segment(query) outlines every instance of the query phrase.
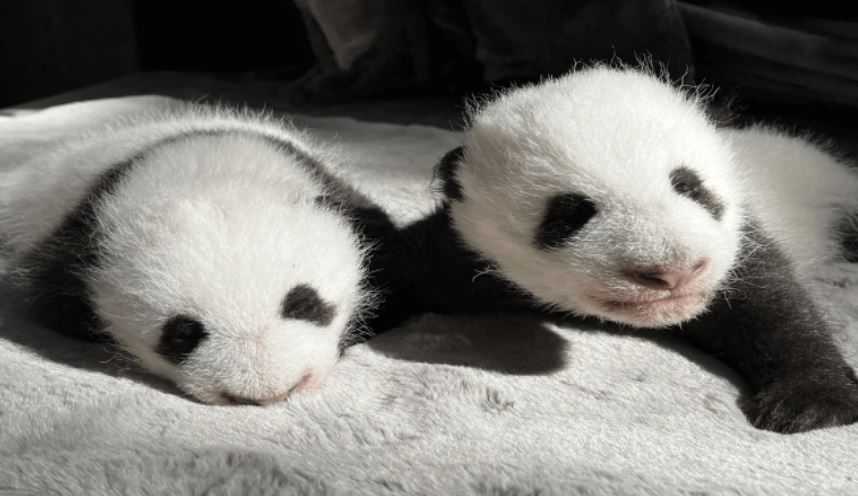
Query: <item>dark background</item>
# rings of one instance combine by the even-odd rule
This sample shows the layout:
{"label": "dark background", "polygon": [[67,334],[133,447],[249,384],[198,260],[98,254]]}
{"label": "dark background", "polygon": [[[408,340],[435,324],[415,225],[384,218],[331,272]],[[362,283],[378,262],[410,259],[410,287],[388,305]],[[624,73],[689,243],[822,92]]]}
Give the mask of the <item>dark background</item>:
{"label": "dark background", "polygon": [[[616,54],[626,60],[647,52],[679,74],[687,67],[691,78],[721,86],[720,103],[731,102],[746,118],[769,118],[841,135],[854,133],[858,115],[858,21],[846,2],[779,2],[712,0],[567,1],[491,2],[484,0],[376,0],[374,5],[388,8],[374,11],[361,3],[371,0],[345,0],[334,2],[275,0],[247,0],[238,3],[150,0],[3,0],[0,4],[0,109],[133,73],[167,71],[202,73],[227,81],[279,81],[295,97],[323,105],[334,101],[403,98],[439,95],[455,99],[515,82],[566,71],[572,59],[607,60]],[[370,44],[348,71],[332,65],[329,52],[336,47],[319,45],[319,26],[325,20],[311,14],[312,5],[342,8],[341,17],[355,16],[355,24],[384,12],[399,30]],[[497,5],[511,6],[506,17],[497,12]],[[656,23],[661,31],[646,30]]]}
{"label": "dark background", "polygon": [[127,0],[2,0],[0,7],[0,107],[35,99],[139,71],[183,71],[229,73],[241,71],[285,71],[293,77],[311,66],[313,55],[297,8],[289,1],[247,0],[237,3],[203,1]]}

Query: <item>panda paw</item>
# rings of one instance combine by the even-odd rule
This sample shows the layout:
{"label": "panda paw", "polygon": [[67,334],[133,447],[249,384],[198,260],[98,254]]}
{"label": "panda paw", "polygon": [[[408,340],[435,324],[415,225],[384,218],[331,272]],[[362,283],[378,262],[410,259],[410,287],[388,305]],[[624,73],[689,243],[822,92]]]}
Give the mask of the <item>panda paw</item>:
{"label": "panda paw", "polygon": [[848,370],[821,374],[817,371],[806,371],[802,374],[794,374],[785,379],[777,381],[769,385],[756,394],[756,413],[752,416],[754,426],[761,429],[784,433],[797,433],[819,428],[847,425],[858,421],[858,380],[850,367]]}

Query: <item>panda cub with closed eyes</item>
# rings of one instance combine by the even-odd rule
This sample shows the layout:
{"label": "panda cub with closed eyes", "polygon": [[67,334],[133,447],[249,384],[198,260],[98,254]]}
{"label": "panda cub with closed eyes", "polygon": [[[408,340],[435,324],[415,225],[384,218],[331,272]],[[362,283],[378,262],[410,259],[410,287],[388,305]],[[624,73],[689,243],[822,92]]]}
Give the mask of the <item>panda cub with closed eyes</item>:
{"label": "panda cub with closed eyes", "polygon": [[365,273],[371,243],[366,234],[390,221],[374,204],[336,178],[328,166],[339,158],[290,125],[256,113],[174,102],[152,110],[134,113],[41,150],[0,173],[0,247],[5,248],[13,279],[29,291],[36,316],[56,330],[84,337],[109,339],[149,370],[174,382],[186,393],[205,403],[266,405],[282,401],[289,394],[321,383],[335,364],[343,348],[354,341],[358,320],[372,298]]}
{"label": "panda cub with closed eyes", "polygon": [[[832,330],[800,282],[819,263],[842,258],[838,229],[858,210],[858,176],[845,165],[806,140],[763,127],[736,130],[718,129],[705,112],[705,99],[689,88],[677,88],[647,71],[599,66],[572,72],[564,77],[508,91],[472,110],[463,146],[445,155],[437,170],[446,201],[430,222],[438,240],[445,228],[453,232],[442,251],[462,250],[455,283],[481,301],[498,299],[500,308],[517,308],[595,318],[634,328],[673,328],[736,368],[751,385],[756,407],[751,419],[757,427],[786,433],[849,423],[858,420],[858,379],[833,342]],[[458,310],[436,298],[431,310]],[[473,277],[488,264],[491,275]]]}

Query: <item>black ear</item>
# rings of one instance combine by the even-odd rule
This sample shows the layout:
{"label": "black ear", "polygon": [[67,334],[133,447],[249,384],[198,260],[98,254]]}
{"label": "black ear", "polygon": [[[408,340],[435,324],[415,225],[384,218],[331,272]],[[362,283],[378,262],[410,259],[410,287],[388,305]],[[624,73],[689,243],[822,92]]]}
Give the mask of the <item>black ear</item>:
{"label": "black ear", "polygon": [[436,183],[440,183],[437,188],[443,194],[446,201],[456,200],[461,202],[464,198],[461,186],[456,178],[456,172],[464,153],[463,147],[459,147],[450,151],[443,157],[435,168],[434,172]]}
{"label": "black ear", "polygon": [[719,92],[703,105],[703,109],[709,119],[716,127],[720,129],[732,127],[744,127],[748,121],[741,118],[745,112],[745,106],[738,103],[736,95]]}

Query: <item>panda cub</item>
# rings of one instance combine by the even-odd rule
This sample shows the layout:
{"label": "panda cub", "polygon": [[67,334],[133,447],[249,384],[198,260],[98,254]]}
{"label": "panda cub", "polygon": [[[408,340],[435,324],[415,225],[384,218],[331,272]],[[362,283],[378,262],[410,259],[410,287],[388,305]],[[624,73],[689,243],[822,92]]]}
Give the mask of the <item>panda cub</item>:
{"label": "panda cub", "polygon": [[0,241],[8,253],[14,280],[28,288],[36,314],[52,328],[84,337],[106,338],[135,357],[147,369],[169,379],[202,403],[269,405],[323,380],[354,335],[355,323],[370,300],[364,269],[370,247],[362,232],[361,218],[382,222],[386,217],[366,199],[337,180],[323,163],[330,155],[289,126],[265,116],[181,103],[171,109],[140,113],[70,140],[0,173]]}
{"label": "panda cub", "polygon": [[446,199],[434,221],[439,232],[447,225],[464,246],[469,261],[459,266],[459,284],[469,284],[481,258],[499,277],[492,286],[506,297],[518,290],[521,306],[599,319],[637,328],[673,328],[735,367],[751,385],[755,404],[751,419],[758,428],[787,432],[851,423],[858,419],[858,379],[833,342],[832,331],[800,282],[820,262],[835,260],[842,255],[836,233],[843,220],[858,211],[858,175],[807,141],[761,127],[739,130],[719,130],[707,116],[702,96],[676,87],[645,71],[600,66],[576,71],[558,79],[509,91],[473,110],[463,147],[448,153],[437,169]]}

